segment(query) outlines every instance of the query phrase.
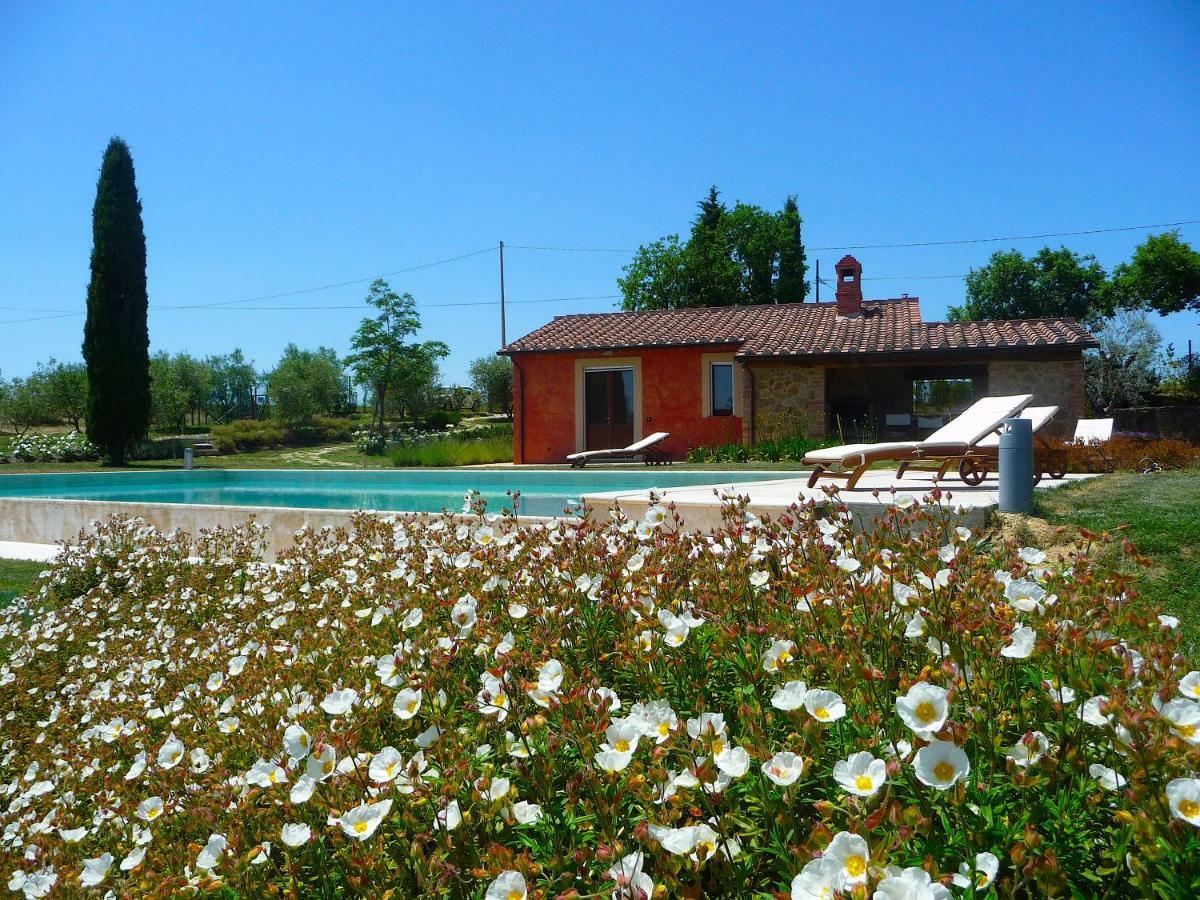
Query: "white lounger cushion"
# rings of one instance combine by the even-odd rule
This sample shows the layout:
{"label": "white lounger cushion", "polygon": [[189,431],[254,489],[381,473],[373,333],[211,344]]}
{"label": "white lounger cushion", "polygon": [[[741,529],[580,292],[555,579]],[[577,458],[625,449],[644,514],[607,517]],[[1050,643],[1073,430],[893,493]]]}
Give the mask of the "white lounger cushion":
{"label": "white lounger cushion", "polygon": [[[1035,434],[1051,420],[1058,410],[1058,406],[1048,406],[1044,407],[1027,407],[1020,413],[1020,418],[1030,420],[1032,431]],[[995,448],[999,447],[1000,435],[996,431],[982,438],[975,446],[979,448]]]}
{"label": "white lounger cushion", "polygon": [[623,448],[614,448],[599,450],[584,451],[566,455],[568,460],[593,458],[601,456],[634,454],[643,451],[667,438],[670,433],[662,432],[657,432]]}
{"label": "white lounger cushion", "polygon": [[976,402],[950,422],[923,440],[922,444],[951,444],[960,443],[973,446],[999,427],[1000,420],[1014,417],[1032,401],[1032,394],[999,397],[986,397]]}
{"label": "white lounger cushion", "polygon": [[913,441],[867,444],[855,444],[810,451],[804,458],[804,462],[813,463],[838,463],[849,466],[863,464],[863,453],[890,452],[905,452],[910,451],[919,446],[921,442]]}
{"label": "white lounger cushion", "polygon": [[1074,436],[1074,442],[1087,444],[1096,443],[1103,443],[1111,439],[1114,426],[1114,419],[1109,418],[1105,419],[1078,419]]}

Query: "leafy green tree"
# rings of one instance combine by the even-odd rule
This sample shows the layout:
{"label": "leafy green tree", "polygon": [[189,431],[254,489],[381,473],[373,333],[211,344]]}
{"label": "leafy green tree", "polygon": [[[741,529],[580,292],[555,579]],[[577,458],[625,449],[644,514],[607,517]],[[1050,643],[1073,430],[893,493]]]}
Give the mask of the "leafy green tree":
{"label": "leafy green tree", "polygon": [[159,427],[181,432],[186,422],[190,406],[187,386],[181,379],[181,367],[177,367],[173,358],[167,352],[160,352],[153,355],[150,360],[151,394],[151,422]]}
{"label": "leafy green tree", "polygon": [[486,399],[489,412],[499,410],[511,418],[513,402],[513,368],[511,358],[503,356],[491,355],[478,358],[470,364],[469,372],[474,390]]}
{"label": "leafy green tree", "polygon": [[641,247],[618,281],[625,310],[635,310],[761,304],[802,301],[807,292],[805,255],[800,234],[801,221],[794,197],[789,197],[781,211],[774,214],[757,206],[740,202],[728,209],[715,185],[698,205],[698,211],[686,244],[673,234]]}
{"label": "leafy green tree", "polygon": [[149,338],[147,321],[146,244],[132,158],[126,142],[114,136],[104,154],[93,211],[93,244],[82,355],[87,365],[89,389],[86,423],[88,438],[103,451],[106,465],[125,466],[131,449],[147,432],[150,419]]}
{"label": "leafy green tree", "polygon": [[34,374],[43,382],[47,409],[52,417],[68,423],[77,431],[81,431],[81,424],[87,412],[88,396],[88,382],[86,365],[79,363],[61,363],[52,358],[47,364],[40,365]]}
{"label": "leafy green tree", "polygon": [[48,406],[44,380],[35,376],[24,378],[14,378],[6,384],[0,381],[0,420],[18,436],[22,436],[35,426],[48,422],[52,417]]}
{"label": "leafy green tree", "polygon": [[1112,312],[1112,297],[1105,271],[1092,255],[1082,256],[1064,247],[1054,250],[1045,246],[1035,256],[1027,258],[1018,250],[997,251],[983,267],[971,270],[966,279],[966,303],[949,308],[950,321],[1071,317],[1087,322],[1093,322]]}
{"label": "leafy green tree", "polygon": [[1146,307],[1162,314],[1166,314],[1187,310],[1200,310],[1200,254],[1180,238],[1178,230],[1156,235],[1151,235],[1136,249],[1130,262],[1115,266],[1112,278],[1115,294],[1120,305],[1133,308]]}
{"label": "leafy green tree", "polygon": [[1107,413],[1114,409],[1142,405],[1153,396],[1160,382],[1163,364],[1161,336],[1145,312],[1138,310],[1123,310],[1092,329],[1100,344],[1097,349],[1085,354],[1086,392],[1088,401],[1093,410]]}
{"label": "leafy green tree", "polygon": [[331,414],[341,406],[343,399],[343,367],[334,350],[322,347],[315,350],[301,350],[294,344],[288,344],[280,361],[268,378],[269,392],[274,415],[290,427],[296,428],[310,425],[314,416]]}
{"label": "leafy green tree", "polygon": [[363,319],[351,342],[353,353],[346,359],[355,374],[356,382],[365,387],[373,405],[371,431],[382,435],[389,391],[396,385],[406,354],[410,354],[415,346],[405,341],[420,329],[420,320],[414,298],[408,292],[402,295],[392,290],[384,279],[376,279],[370,286],[366,302],[380,311],[377,317]]}
{"label": "leafy green tree", "polygon": [[210,391],[205,409],[209,416],[218,421],[226,421],[250,416],[252,404],[251,399],[258,377],[252,363],[246,361],[241,349],[235,349],[231,354],[208,357],[205,362],[209,371]]}
{"label": "leafy green tree", "polygon": [[689,267],[686,260],[688,252],[678,235],[673,234],[641,247],[631,263],[624,268],[625,276],[617,281],[624,298],[623,306],[626,310],[683,308],[691,305],[689,297]]}
{"label": "leafy green tree", "polygon": [[400,415],[407,415],[416,424],[421,415],[436,406],[437,388],[440,378],[439,361],[449,355],[449,348],[441,341],[432,341],[410,345],[395,361],[395,372],[390,391],[389,409]]}

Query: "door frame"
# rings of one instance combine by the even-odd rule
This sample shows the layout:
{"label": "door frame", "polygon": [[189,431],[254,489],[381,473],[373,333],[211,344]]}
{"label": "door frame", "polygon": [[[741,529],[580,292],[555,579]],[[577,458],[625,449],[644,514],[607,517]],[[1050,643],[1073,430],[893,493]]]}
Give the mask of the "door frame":
{"label": "door frame", "polygon": [[576,358],[575,363],[575,452],[582,452],[586,443],[586,382],[585,373],[590,370],[632,369],[633,375],[633,442],[640,441],[643,436],[642,369],[640,357],[593,357],[589,358]]}

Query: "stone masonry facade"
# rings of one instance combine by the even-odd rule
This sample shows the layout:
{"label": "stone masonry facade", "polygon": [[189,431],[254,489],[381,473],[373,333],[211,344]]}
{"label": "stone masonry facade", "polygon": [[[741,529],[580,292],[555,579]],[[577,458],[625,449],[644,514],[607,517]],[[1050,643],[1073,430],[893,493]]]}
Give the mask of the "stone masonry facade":
{"label": "stone masonry facade", "polygon": [[[750,377],[742,376],[743,408],[748,415],[751,405],[751,382],[753,382],[755,417],[753,435],[755,442],[799,433],[823,438],[826,430],[825,397],[825,371],[823,367],[792,364],[756,364],[748,364]],[[743,429],[743,440],[749,444],[751,429]]]}
{"label": "stone masonry facade", "polygon": [[1077,420],[1083,416],[1085,407],[1084,372],[1082,357],[1077,356],[1072,359],[1050,360],[991,360],[988,365],[988,393],[993,396],[1029,393],[1034,395],[1033,406],[1057,405],[1059,410],[1048,429],[1053,434],[1069,437],[1073,434]]}

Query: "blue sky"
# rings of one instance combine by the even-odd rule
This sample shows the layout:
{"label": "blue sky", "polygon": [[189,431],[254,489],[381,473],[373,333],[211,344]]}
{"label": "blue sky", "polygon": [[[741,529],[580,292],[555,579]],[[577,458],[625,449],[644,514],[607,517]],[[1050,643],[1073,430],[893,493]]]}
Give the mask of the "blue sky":
{"label": "blue sky", "polygon": [[[272,365],[287,342],[346,350],[371,276],[506,244],[624,249],[688,227],[696,200],[715,182],[728,197],[776,208],[788,193],[797,194],[809,247],[981,238],[1200,219],[1200,8],[1193,3],[1059,4],[338,4],[2,4],[0,17],[0,372],[19,376],[45,358],[78,359],[86,288],[95,179],[107,138],[122,135],[133,150],[147,231],[152,349],[210,354],[241,347],[262,369]],[[462,381],[469,361],[499,346],[499,311],[494,305],[436,306],[497,300],[497,254],[488,252],[390,278],[419,301],[426,337],[450,344],[446,381]],[[507,332],[512,340],[558,314],[611,309],[625,253],[512,250],[506,254],[509,299],[592,298],[510,305]],[[920,295],[926,319],[940,318],[963,292],[959,276],[1008,245],[1032,253],[1043,241],[856,251],[873,296]],[[1126,258],[1145,231],[1050,240],[1093,253],[1108,267]],[[1168,341],[1200,343],[1200,317],[1182,314],[1157,323]],[[220,309],[169,309],[257,297],[353,280],[361,283]],[[842,250],[809,251],[831,269]],[[1182,233],[1200,247],[1200,224]]]}

